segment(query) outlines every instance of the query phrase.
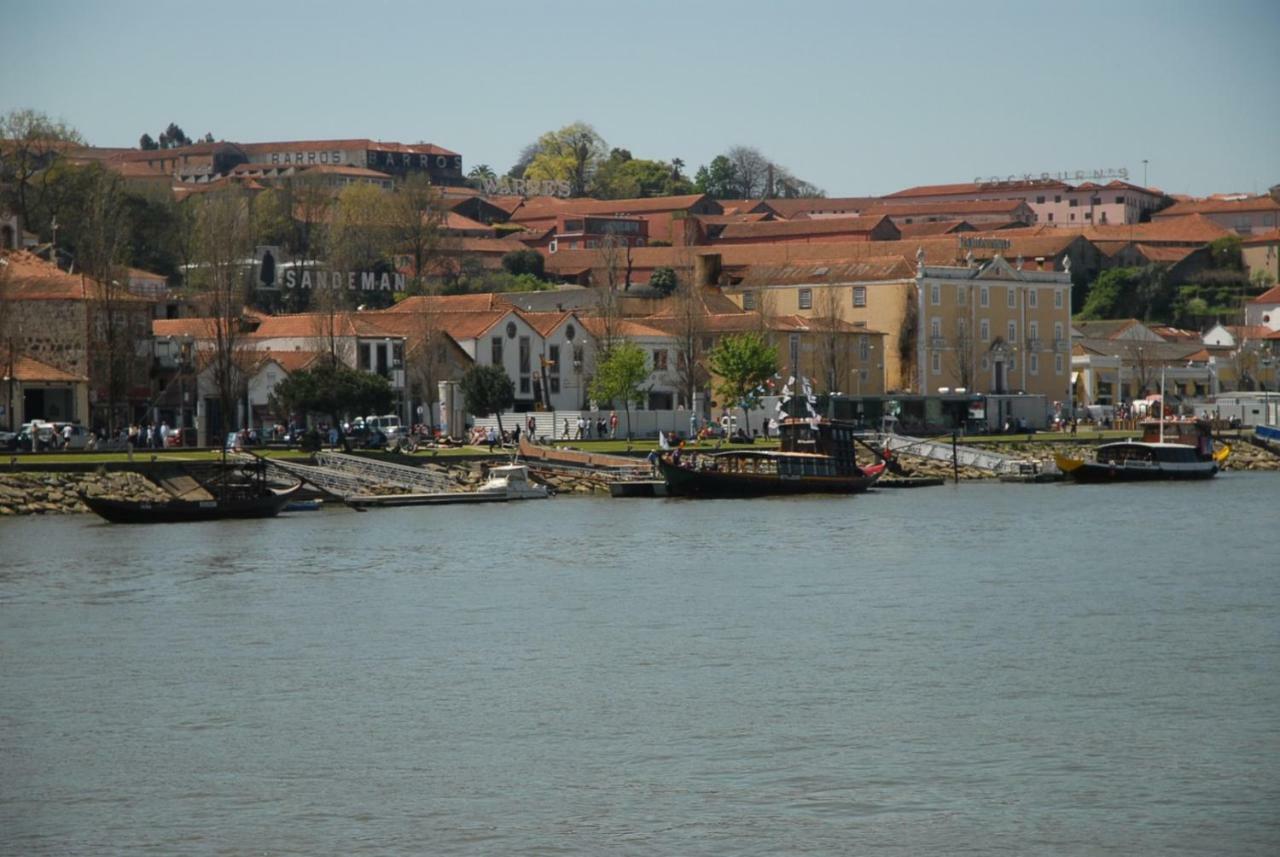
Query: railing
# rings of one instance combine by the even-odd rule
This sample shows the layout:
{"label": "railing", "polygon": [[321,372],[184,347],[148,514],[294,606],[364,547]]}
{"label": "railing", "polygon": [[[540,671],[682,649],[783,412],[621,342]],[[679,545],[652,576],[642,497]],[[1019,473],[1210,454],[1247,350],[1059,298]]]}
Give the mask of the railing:
{"label": "railing", "polygon": [[954,447],[950,441],[939,441],[894,434],[881,434],[878,438],[879,444],[895,453],[908,455],[938,461],[952,462],[953,456],[959,465],[996,473],[1007,472],[1018,469],[1023,460],[969,447],[958,445]]}

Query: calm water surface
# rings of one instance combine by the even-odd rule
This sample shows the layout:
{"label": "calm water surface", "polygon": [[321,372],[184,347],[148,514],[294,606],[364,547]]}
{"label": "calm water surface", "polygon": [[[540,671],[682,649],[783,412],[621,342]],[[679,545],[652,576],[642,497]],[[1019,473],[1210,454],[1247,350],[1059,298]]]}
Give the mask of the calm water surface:
{"label": "calm water surface", "polygon": [[574,499],[496,506],[296,514],[274,521],[136,528],[104,525],[87,516],[0,522],[0,853],[18,855],[185,854],[271,855],[1280,854],[1280,475],[1230,474],[1209,484],[1098,487],[973,485],[840,498],[708,502]]}

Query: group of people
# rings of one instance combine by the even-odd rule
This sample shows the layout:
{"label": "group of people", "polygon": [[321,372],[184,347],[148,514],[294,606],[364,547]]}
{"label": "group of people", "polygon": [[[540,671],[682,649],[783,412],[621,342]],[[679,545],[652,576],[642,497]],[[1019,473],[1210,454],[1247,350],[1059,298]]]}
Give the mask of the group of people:
{"label": "group of people", "polygon": [[565,418],[563,426],[562,439],[568,439],[583,440],[592,439],[594,431],[594,439],[616,439],[619,420],[616,411],[611,411],[607,419],[603,415],[594,420],[580,414],[576,422],[576,434],[571,431],[571,423],[569,418]]}

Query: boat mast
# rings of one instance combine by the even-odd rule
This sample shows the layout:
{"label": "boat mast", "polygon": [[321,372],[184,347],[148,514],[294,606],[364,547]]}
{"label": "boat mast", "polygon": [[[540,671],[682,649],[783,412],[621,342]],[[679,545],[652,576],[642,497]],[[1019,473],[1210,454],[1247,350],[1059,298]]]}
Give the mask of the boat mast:
{"label": "boat mast", "polygon": [[1159,429],[1159,441],[1162,445],[1165,441],[1164,432],[1165,387],[1165,368],[1162,364],[1161,371],[1161,380]]}

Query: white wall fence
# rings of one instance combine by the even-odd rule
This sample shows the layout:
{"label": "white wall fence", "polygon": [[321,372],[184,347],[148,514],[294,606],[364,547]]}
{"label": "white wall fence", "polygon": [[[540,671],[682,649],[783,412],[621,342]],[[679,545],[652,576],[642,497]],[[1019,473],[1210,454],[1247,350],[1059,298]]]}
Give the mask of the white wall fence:
{"label": "white wall fence", "polygon": [[[506,412],[502,413],[502,427],[508,431],[518,426],[523,434],[527,429],[527,422],[530,417],[534,418],[536,426],[535,436],[539,439],[558,440],[565,439],[567,422],[569,440],[578,437],[577,423],[580,416],[590,422],[590,431],[584,437],[593,439],[598,437],[597,422],[603,418],[606,424],[606,438],[610,410],[601,410],[530,412],[524,413]],[[659,431],[674,432],[681,437],[689,437],[691,430],[691,410],[632,410],[630,414],[630,436],[635,439],[656,439]],[[760,408],[750,412],[750,429],[762,434],[766,416],[773,416],[772,406],[768,411]],[[618,421],[616,437],[625,439],[628,435],[628,415],[623,409],[617,409]],[[498,426],[497,417],[491,416],[474,417],[472,422],[475,427],[486,429]],[[734,428],[738,427],[742,419],[741,409],[735,409],[732,414]]]}

